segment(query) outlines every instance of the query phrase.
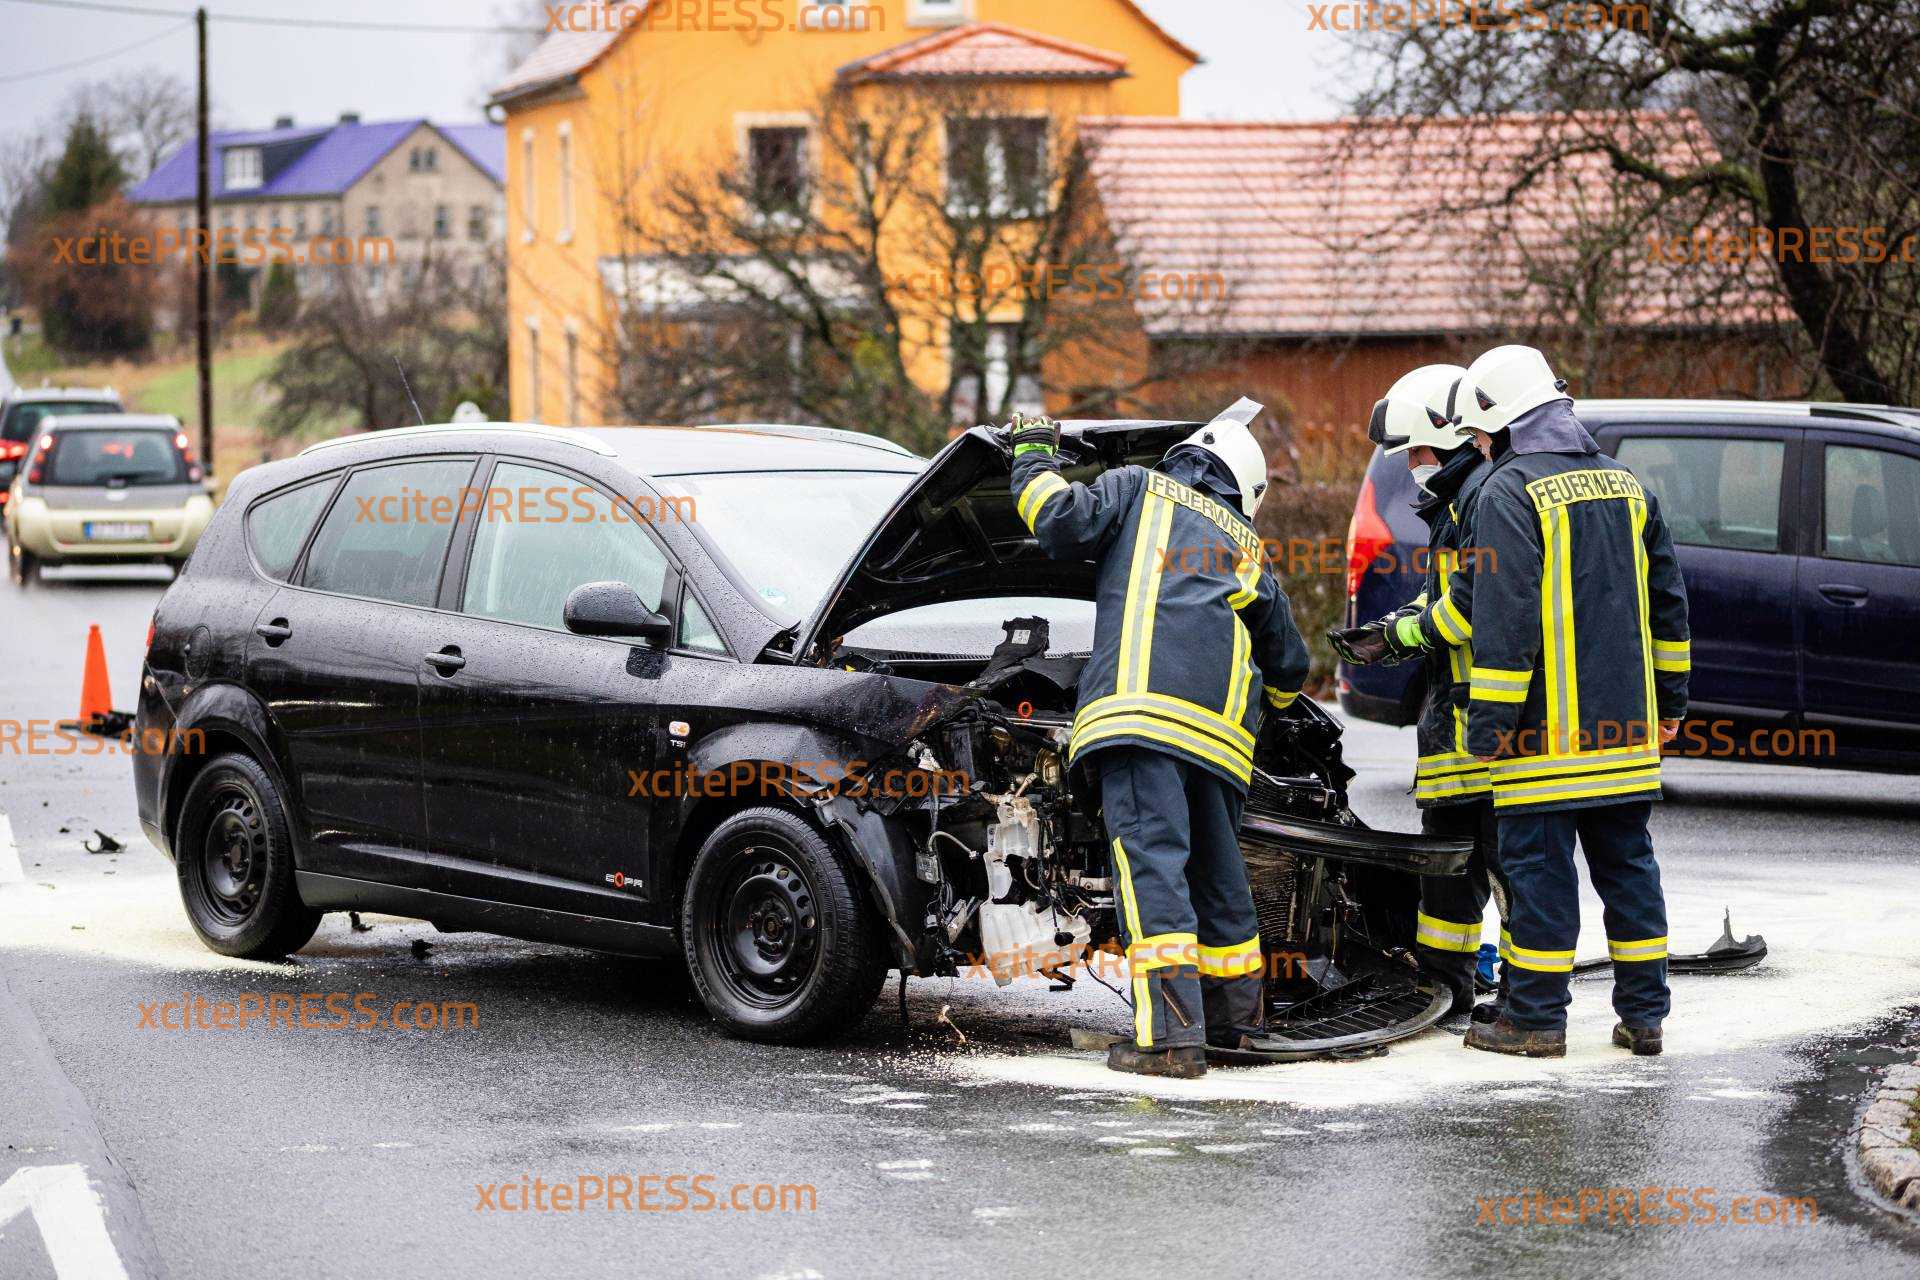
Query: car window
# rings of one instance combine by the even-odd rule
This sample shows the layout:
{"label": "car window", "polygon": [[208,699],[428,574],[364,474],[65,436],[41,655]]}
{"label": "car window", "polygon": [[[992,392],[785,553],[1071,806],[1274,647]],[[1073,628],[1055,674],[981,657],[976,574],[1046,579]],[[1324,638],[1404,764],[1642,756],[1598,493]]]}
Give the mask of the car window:
{"label": "car window", "polygon": [[30,440],[35,430],[45,422],[58,418],[86,414],[121,413],[121,405],[112,401],[63,401],[19,402],[7,408],[4,422],[0,422],[0,438],[13,442],[24,442]]}
{"label": "car window", "polygon": [[55,432],[44,472],[46,486],[141,486],[189,483],[187,459],[176,441],[178,432],[166,427],[123,430],[67,430]]}
{"label": "car window", "polygon": [[[566,596],[577,586],[599,581],[623,581],[634,588],[648,608],[660,608],[668,564],[664,553],[637,524],[633,507],[615,502],[575,478],[541,468],[503,462],[493,474],[468,567],[463,611],[485,617],[561,629]],[[503,492],[508,501],[494,501]]]}
{"label": "car window", "polygon": [[1829,558],[1920,567],[1920,459],[1888,451],[1853,446],[1827,445],[1825,452],[1823,555]]}
{"label": "car window", "polygon": [[976,600],[950,601],[912,607],[867,622],[847,633],[845,647],[898,655],[987,656],[1005,637],[1005,624],[1015,618],[1040,616],[1050,620],[1048,657],[1090,653],[1097,609],[1093,601],[1066,598],[1009,596]]}
{"label": "car window", "polygon": [[724,653],[726,646],[690,589],[683,592],[679,629],[678,646],[685,648]]}
{"label": "car window", "polygon": [[1672,538],[1678,544],[1758,551],[1778,551],[1780,543],[1780,487],[1785,455],[1784,441],[1760,439],[1636,436],[1623,441],[1615,457],[1655,493]]}
{"label": "car window", "polygon": [[433,605],[445,552],[456,521],[455,508],[474,467],[471,459],[446,459],[372,467],[355,472],[343,487],[314,540],[302,581],[307,588],[413,605]]}
{"label": "car window", "polygon": [[293,566],[307,533],[332,490],[338,475],[330,475],[255,504],[247,514],[246,525],[249,541],[259,565],[274,580],[285,581]]}

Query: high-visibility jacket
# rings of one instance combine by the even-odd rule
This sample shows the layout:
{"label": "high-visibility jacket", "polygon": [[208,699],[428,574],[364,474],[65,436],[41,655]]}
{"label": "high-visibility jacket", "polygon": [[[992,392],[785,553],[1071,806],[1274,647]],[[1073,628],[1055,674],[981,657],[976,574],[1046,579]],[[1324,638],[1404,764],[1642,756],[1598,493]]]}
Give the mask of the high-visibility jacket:
{"label": "high-visibility jacket", "polygon": [[1488,765],[1467,750],[1468,700],[1473,651],[1464,620],[1455,626],[1456,611],[1446,588],[1454,567],[1476,556],[1469,529],[1481,485],[1491,466],[1470,448],[1465,456],[1450,463],[1432,482],[1434,489],[1414,507],[1429,528],[1429,559],[1425,590],[1416,599],[1426,652],[1423,660],[1424,694],[1416,728],[1417,757],[1414,792],[1417,806],[1431,808],[1486,799],[1491,787]]}
{"label": "high-visibility jacket", "polygon": [[1500,811],[1569,809],[1657,796],[1661,785],[1658,722],[1685,716],[1690,657],[1686,593],[1658,502],[1627,468],[1602,452],[1565,401],[1533,409],[1510,425],[1510,447],[1483,474],[1467,533],[1477,554],[1449,575],[1445,606],[1434,609],[1430,622],[1442,636],[1452,631],[1471,643],[1466,751],[1495,758],[1489,769],[1495,806]]}
{"label": "high-visibility jacket", "polygon": [[[1164,471],[1131,465],[1105,471],[1086,484],[1062,477],[1056,454],[1033,449],[1014,459],[1012,482],[1018,513],[1051,557],[1097,560],[1096,626],[1091,655],[1081,674],[1068,760],[1111,746],[1133,746],[1175,754],[1224,777],[1243,790],[1248,786],[1263,704],[1282,709],[1294,702],[1308,674],[1309,654],[1292,619],[1289,601],[1262,560],[1260,539],[1241,511]],[[1202,484],[1203,465],[1180,460],[1176,467]]]}

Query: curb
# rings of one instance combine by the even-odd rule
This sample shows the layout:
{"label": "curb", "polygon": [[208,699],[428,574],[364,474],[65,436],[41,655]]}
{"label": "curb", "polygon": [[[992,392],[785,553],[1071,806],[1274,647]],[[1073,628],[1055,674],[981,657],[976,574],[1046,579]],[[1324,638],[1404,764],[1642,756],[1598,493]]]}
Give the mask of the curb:
{"label": "curb", "polygon": [[1920,1211],[1920,1149],[1913,1144],[1920,1139],[1920,1124],[1916,1124],[1915,1099],[1920,1096],[1920,1061],[1891,1068],[1868,1104],[1858,1130],[1858,1156],[1860,1168],[1869,1185],[1890,1203],[1909,1212]]}

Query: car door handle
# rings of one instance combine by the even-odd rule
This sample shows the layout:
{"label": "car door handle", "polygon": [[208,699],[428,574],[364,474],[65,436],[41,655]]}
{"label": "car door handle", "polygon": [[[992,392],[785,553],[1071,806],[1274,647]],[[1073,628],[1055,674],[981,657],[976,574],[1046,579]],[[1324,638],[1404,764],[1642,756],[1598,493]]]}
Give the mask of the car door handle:
{"label": "car door handle", "polygon": [[1817,589],[1826,599],[1833,603],[1850,607],[1857,607],[1864,604],[1870,596],[1867,589],[1851,584],[1828,583],[1819,585]]}
{"label": "car door handle", "polygon": [[466,661],[457,646],[448,646],[442,650],[424,655],[424,660],[443,676],[450,677],[464,667]]}
{"label": "car door handle", "polygon": [[270,646],[277,646],[290,637],[292,633],[286,618],[275,618],[270,622],[256,625],[255,632]]}

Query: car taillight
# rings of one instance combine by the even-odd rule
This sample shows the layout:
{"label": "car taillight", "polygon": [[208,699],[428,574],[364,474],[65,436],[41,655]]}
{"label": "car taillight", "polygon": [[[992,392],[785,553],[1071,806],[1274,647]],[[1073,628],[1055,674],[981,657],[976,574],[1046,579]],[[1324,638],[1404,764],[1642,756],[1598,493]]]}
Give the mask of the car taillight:
{"label": "car taillight", "polygon": [[146,639],[146,648],[150,652],[152,647],[157,627],[157,611],[150,619],[149,627]]}
{"label": "car taillight", "polygon": [[1393,536],[1378,508],[1370,475],[1364,480],[1357,496],[1347,535],[1348,569],[1347,578],[1347,593],[1350,598],[1357,596],[1360,584],[1368,568],[1392,543]]}
{"label": "car taillight", "polygon": [[38,484],[42,482],[46,463],[53,446],[54,441],[52,435],[43,435],[39,440],[33,456],[29,463],[27,479],[29,483]]}
{"label": "car taillight", "polygon": [[23,441],[0,441],[0,461],[8,461],[17,460],[25,456],[27,449],[27,444]]}
{"label": "car taillight", "polygon": [[187,434],[183,432],[176,432],[173,443],[183,462],[190,482],[199,483],[203,478],[203,470],[195,460]]}

